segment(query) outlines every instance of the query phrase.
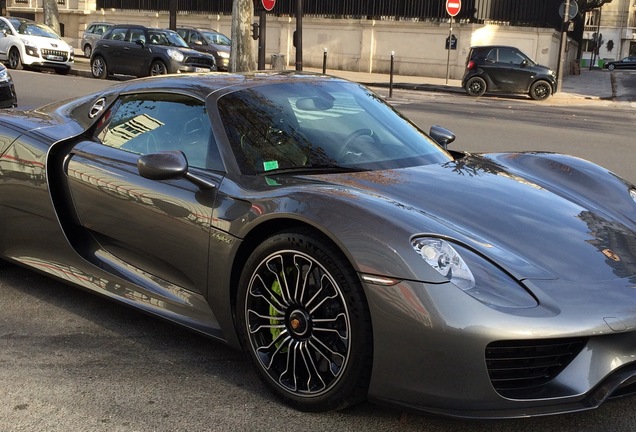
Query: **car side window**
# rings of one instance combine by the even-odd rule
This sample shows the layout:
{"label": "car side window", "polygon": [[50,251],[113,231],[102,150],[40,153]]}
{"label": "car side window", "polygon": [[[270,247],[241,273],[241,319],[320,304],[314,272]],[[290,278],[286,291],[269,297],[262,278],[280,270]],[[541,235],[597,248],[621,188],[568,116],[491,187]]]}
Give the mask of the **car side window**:
{"label": "car side window", "polygon": [[91,33],[95,33],[95,31],[96,25],[92,24],[94,25],[91,25],[87,28],[86,33],[93,34]]}
{"label": "car side window", "polygon": [[488,54],[486,57],[486,61],[491,63],[495,63],[497,60],[497,49],[492,49]]}
{"label": "car side window", "polygon": [[143,29],[132,29],[130,32],[129,40],[127,41],[132,42],[142,41],[145,44],[146,40],[145,34]]}
{"label": "car side window", "polygon": [[112,31],[110,35],[110,39],[123,41],[125,38],[127,32],[127,28],[117,28]]}
{"label": "car side window", "polygon": [[119,103],[114,104],[113,113],[105,113],[110,117],[108,122],[97,131],[97,139],[105,145],[140,155],[164,151],[182,151],[186,156],[189,166],[200,168],[220,169],[221,164],[211,130],[210,122],[204,102],[188,96],[172,94],[157,93],[149,94],[124,96]]}
{"label": "car side window", "polygon": [[524,58],[517,50],[505,48],[499,48],[499,57],[498,62],[502,63],[513,64],[521,64]]}

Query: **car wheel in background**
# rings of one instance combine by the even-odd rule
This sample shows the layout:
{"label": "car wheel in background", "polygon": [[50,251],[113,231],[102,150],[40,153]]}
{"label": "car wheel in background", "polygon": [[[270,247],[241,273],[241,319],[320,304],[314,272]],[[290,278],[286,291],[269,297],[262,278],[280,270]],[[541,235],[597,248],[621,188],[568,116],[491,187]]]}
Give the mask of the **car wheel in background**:
{"label": "car wheel in background", "polygon": [[10,49],[8,57],[8,62],[7,66],[11,69],[22,69],[22,64],[20,55],[19,50],[15,47],[14,47]]}
{"label": "car wheel in background", "polygon": [[465,89],[468,95],[477,97],[483,95],[486,91],[487,87],[486,83],[484,79],[480,77],[472,77],[467,81],[465,85]]}
{"label": "car wheel in background", "polygon": [[612,71],[613,70],[615,69],[615,65],[613,64],[609,64],[608,66],[608,70]]}
{"label": "car wheel in background", "polygon": [[548,81],[540,80],[535,82],[531,85],[529,94],[533,100],[544,100],[548,98],[552,93],[552,88]]}
{"label": "car wheel in background", "polygon": [[372,340],[370,317],[365,297],[355,272],[339,250],[306,230],[274,234],[257,247],[248,259],[240,280],[237,304],[238,327],[244,348],[249,352],[261,376],[274,393],[296,409],[313,412],[337,410],[366,399],[371,370]]}
{"label": "car wheel in background", "polygon": [[92,49],[90,45],[88,43],[83,49],[84,55],[86,58],[90,58],[92,53]]}
{"label": "car wheel in background", "polygon": [[168,73],[166,65],[161,61],[160,60],[156,60],[151,64],[149,74],[151,76],[164,75]]}
{"label": "car wheel in background", "polygon": [[107,66],[105,60],[100,56],[95,56],[91,61],[91,70],[93,77],[103,79],[107,77],[108,73]]}

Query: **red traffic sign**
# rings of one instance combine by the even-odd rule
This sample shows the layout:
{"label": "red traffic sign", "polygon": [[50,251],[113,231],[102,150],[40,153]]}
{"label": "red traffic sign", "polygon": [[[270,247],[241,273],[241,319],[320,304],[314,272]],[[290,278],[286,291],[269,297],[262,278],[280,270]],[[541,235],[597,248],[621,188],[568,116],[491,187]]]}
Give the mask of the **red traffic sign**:
{"label": "red traffic sign", "polygon": [[266,11],[270,11],[274,8],[276,1],[277,0],[261,0],[263,6]]}
{"label": "red traffic sign", "polygon": [[448,14],[452,17],[454,17],[460,12],[461,6],[461,0],[446,0],[446,10]]}

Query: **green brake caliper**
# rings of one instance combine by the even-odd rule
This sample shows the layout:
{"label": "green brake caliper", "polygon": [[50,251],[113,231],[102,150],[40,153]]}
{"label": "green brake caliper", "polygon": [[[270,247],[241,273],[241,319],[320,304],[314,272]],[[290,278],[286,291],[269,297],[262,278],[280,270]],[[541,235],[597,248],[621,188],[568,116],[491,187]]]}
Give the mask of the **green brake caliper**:
{"label": "green brake caliper", "polygon": [[[271,316],[270,323],[272,325],[278,325],[278,320],[274,319],[280,316],[275,307],[270,304],[269,308],[270,318]],[[273,292],[277,294],[282,296],[282,290],[279,282],[276,279],[272,284],[271,288]],[[272,327],[270,330],[272,337],[272,341],[275,341],[279,336],[282,331],[280,328],[276,328]],[[280,341],[276,343],[276,347],[279,348],[281,343]],[[273,297],[272,299],[273,302],[276,301]]]}

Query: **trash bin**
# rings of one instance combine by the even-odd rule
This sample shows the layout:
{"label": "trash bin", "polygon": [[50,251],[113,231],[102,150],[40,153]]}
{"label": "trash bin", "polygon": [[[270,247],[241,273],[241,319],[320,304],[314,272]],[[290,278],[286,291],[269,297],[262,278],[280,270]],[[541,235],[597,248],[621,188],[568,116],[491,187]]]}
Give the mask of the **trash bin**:
{"label": "trash bin", "polygon": [[274,70],[286,70],[286,65],[285,56],[286,55],[278,53],[280,54],[272,54],[271,57],[271,68]]}

